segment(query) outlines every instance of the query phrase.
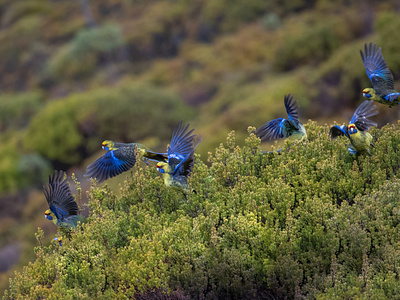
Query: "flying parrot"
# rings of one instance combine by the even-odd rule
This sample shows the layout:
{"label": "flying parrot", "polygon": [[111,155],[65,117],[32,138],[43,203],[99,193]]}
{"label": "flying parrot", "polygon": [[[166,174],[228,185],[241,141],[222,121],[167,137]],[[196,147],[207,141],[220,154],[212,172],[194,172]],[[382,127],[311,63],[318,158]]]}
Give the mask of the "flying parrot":
{"label": "flying parrot", "polygon": [[391,107],[400,103],[398,102],[400,94],[394,88],[393,76],[389,69],[381,52],[381,46],[377,50],[377,45],[370,43],[369,45],[365,44],[364,49],[364,53],[360,50],[361,57],[366,70],[366,72],[372,84],[373,88],[365,88],[363,91],[363,96],[370,100],[389,105]]}
{"label": "flying parrot", "polygon": [[330,129],[330,135],[332,139],[336,138],[336,137],[345,135],[350,140],[351,144],[348,149],[351,154],[362,153],[367,153],[371,156],[370,147],[374,147],[372,140],[372,136],[367,131],[372,126],[376,126],[376,123],[368,119],[368,118],[377,114],[376,107],[373,103],[373,101],[366,100],[357,108],[352,117],[350,121],[348,126],[344,125],[341,126],[335,125]]}
{"label": "flying parrot", "polygon": [[262,141],[272,140],[280,138],[289,138],[294,141],[295,140],[302,140],[307,138],[306,131],[304,127],[300,122],[298,118],[298,107],[296,101],[294,101],[292,95],[289,94],[284,96],[284,102],[286,110],[288,115],[288,119],[282,118],[278,118],[268,122],[257,129],[255,133]]}
{"label": "flying parrot", "polygon": [[194,163],[194,151],[195,149],[201,141],[201,138],[194,146],[196,135],[191,135],[194,129],[188,131],[189,123],[185,128],[182,121],[173,131],[171,142],[167,150],[168,162],[161,161],[157,163],[157,170],[162,173],[165,185],[169,187],[176,187],[181,188],[186,191],[188,188],[187,180],[193,169]]}
{"label": "flying parrot", "polygon": [[150,150],[142,144],[136,143],[118,143],[108,140],[107,140],[102,143],[102,148],[107,151],[105,154],[87,167],[85,177],[97,178],[98,182],[100,183],[108,179],[116,176],[131,169],[136,164],[136,154],[138,151],[145,162],[148,158],[150,160],[167,162],[167,153],[157,153]]}
{"label": "flying parrot", "polygon": [[[48,220],[52,220],[58,227],[68,232],[72,228],[76,228],[78,223],[79,222],[83,223],[86,221],[84,216],[80,215],[78,206],[74,199],[67,181],[64,177],[65,173],[62,171],[54,171],[53,177],[49,177],[49,182],[48,186],[44,188],[43,192],[50,208],[45,211],[45,216]],[[61,238],[56,238],[55,240],[61,244]]]}

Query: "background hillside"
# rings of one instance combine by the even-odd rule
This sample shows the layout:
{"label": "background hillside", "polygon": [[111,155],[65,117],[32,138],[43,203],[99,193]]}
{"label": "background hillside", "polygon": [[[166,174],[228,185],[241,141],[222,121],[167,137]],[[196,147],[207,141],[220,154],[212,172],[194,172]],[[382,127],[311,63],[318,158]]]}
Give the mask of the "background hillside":
{"label": "background hillside", "polygon": [[[395,78],[395,87],[400,88],[400,1],[356,1],[302,0],[290,1],[238,0],[152,1],[116,0],[79,1],[1,0],[0,7],[0,199],[0,290],[8,286],[8,278],[35,256],[32,249],[37,243],[34,233],[39,225],[44,231],[47,244],[57,229],[42,216],[46,205],[41,189],[54,168],[75,172],[82,185],[84,202],[88,183],[82,176],[87,165],[101,154],[101,142],[105,139],[127,142],[141,142],[156,151],[164,151],[175,125],[182,119],[192,124],[204,139],[197,149],[201,159],[206,163],[209,151],[213,152],[232,129],[236,131],[236,144],[244,145],[248,125],[258,127],[270,119],[284,115],[283,99],[284,93],[292,93],[301,106],[301,120],[313,119],[320,124],[348,121],[357,105],[362,101],[362,88],[370,86],[359,53],[365,42],[377,42]],[[379,105],[378,125],[397,122],[400,110]],[[126,176],[122,175],[110,181],[111,188],[115,191]]]}

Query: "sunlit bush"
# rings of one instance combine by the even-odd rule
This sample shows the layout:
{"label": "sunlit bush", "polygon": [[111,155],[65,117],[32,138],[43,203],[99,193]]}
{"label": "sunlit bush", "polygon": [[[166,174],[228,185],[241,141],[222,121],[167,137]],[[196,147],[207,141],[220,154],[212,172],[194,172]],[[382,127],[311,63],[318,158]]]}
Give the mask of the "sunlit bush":
{"label": "sunlit bush", "polygon": [[[400,258],[396,249],[400,241],[398,233],[400,204],[397,200],[400,189],[399,173],[400,161],[399,157],[400,127],[396,125],[371,130],[375,141],[374,156],[353,156],[347,150],[345,138],[331,141],[328,135],[329,127],[309,122],[306,126],[310,140],[292,145],[286,142],[283,153],[261,154],[260,140],[256,138],[252,127],[243,147],[237,146],[234,131],[208,158],[209,167],[197,158],[190,184],[194,192],[187,193],[166,187],[154,167],[136,166],[120,189],[121,195],[115,195],[107,188],[92,188],[88,194],[90,214],[89,221],[60,247],[55,242],[48,246],[41,244],[36,249],[37,260],[12,280],[4,299],[20,299],[56,296],[86,299],[97,297],[137,297],[153,291],[193,298],[220,299],[306,298],[396,297],[399,291],[398,266]],[[38,241],[43,238],[39,230]]]}

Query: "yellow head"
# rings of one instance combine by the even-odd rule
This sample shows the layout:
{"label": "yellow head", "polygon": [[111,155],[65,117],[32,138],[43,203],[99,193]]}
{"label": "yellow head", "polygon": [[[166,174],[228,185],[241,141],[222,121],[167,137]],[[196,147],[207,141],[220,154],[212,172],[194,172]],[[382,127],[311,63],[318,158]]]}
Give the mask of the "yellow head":
{"label": "yellow head", "polygon": [[55,224],[57,221],[57,219],[53,212],[49,209],[45,211],[45,218],[47,218],[49,220],[53,221]]}
{"label": "yellow head", "polygon": [[363,91],[363,96],[368,99],[373,98],[375,95],[375,90],[372,88],[365,88]]}
{"label": "yellow head", "polygon": [[163,174],[167,172],[169,172],[170,167],[169,167],[168,163],[164,162],[158,162],[156,166],[157,167],[157,171],[161,172]]}
{"label": "yellow head", "polygon": [[107,151],[116,150],[116,148],[114,148],[114,144],[115,144],[114,142],[109,140],[106,140],[102,142],[102,148]]}
{"label": "yellow head", "polygon": [[348,131],[350,135],[357,134],[358,132],[358,130],[356,126],[354,125],[356,124],[350,124],[348,127]]}
{"label": "yellow head", "polygon": [[63,238],[61,237],[57,237],[53,239],[60,244],[59,245],[59,246],[63,246],[62,245]]}

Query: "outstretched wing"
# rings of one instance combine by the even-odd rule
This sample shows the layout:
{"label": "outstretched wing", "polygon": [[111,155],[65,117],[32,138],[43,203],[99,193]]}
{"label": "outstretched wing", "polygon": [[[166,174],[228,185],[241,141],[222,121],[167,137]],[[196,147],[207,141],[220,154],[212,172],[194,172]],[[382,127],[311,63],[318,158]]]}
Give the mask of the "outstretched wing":
{"label": "outstretched wing", "polygon": [[61,171],[54,171],[53,177],[49,177],[49,183],[47,187],[44,187],[44,194],[48,203],[50,209],[54,214],[59,221],[63,221],[70,216],[74,215],[78,215],[79,211],[78,207],[71,192],[70,188],[66,179],[64,179],[65,172]]}
{"label": "outstretched wing", "polygon": [[194,162],[194,151],[195,149],[201,141],[201,138],[199,138],[197,143],[198,144],[194,145],[194,141],[197,135],[192,134],[194,129],[188,131],[190,123],[185,127],[183,126],[183,122],[181,121],[178,126],[178,127],[174,129],[173,134],[170,145],[168,148],[168,163],[172,172],[172,176],[175,178],[179,176],[188,176],[191,172],[193,168]]}
{"label": "outstretched wing", "polygon": [[175,177],[180,176],[189,176],[193,169],[194,165],[194,151],[195,149],[199,144],[201,142],[202,138],[198,138],[197,140],[197,144],[195,145],[190,153],[176,165],[172,175]]}
{"label": "outstretched wing", "polygon": [[339,126],[337,125],[332,126],[329,133],[331,137],[331,139],[334,139],[338,137],[339,136],[343,136],[343,135],[348,137],[349,139],[348,128],[346,125]]}
{"label": "outstretched wing", "polygon": [[116,176],[122,173],[131,169],[135,165],[136,161],[135,153],[134,149],[130,149],[126,148],[121,148],[114,150],[109,151],[104,155],[88,166],[86,170],[86,174],[84,176],[92,178],[97,178],[98,182],[100,183],[108,179]]}
{"label": "outstretched wing", "polygon": [[377,50],[377,45],[370,43],[369,45],[365,44],[364,49],[364,54],[360,49],[360,53],[368,76],[372,84],[374,89],[381,93],[386,90],[390,90],[394,89],[393,76],[388,67],[382,55],[380,46]]}
{"label": "outstretched wing", "polygon": [[179,157],[180,160],[187,156],[188,154],[192,152],[193,148],[193,141],[196,135],[190,135],[195,129],[188,130],[190,123],[185,127],[183,126],[183,122],[181,121],[178,126],[174,129],[170,145],[168,148],[168,159],[175,156]]}
{"label": "outstretched wing", "polygon": [[278,139],[279,138],[285,138],[289,136],[288,133],[287,129],[291,126],[290,122],[286,119],[282,118],[278,118],[268,122],[260,127],[255,131],[256,134],[262,141]]}
{"label": "outstretched wing", "polygon": [[293,96],[290,94],[284,96],[284,102],[285,106],[288,116],[289,121],[298,129],[299,120],[298,117],[298,107],[297,102],[293,100]]}
{"label": "outstretched wing", "polygon": [[362,131],[366,131],[370,129],[371,126],[377,126],[377,123],[368,119],[370,117],[378,114],[378,111],[376,110],[376,106],[373,101],[370,101],[366,100],[360,105],[358,107],[354,113],[349,124],[351,124],[352,123],[356,125],[358,129]]}

